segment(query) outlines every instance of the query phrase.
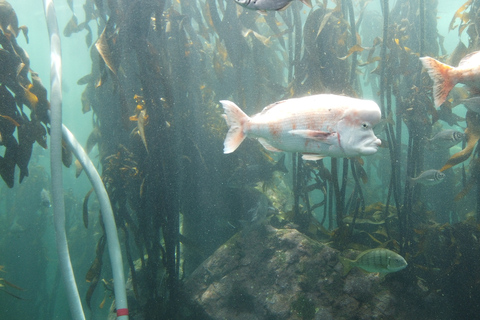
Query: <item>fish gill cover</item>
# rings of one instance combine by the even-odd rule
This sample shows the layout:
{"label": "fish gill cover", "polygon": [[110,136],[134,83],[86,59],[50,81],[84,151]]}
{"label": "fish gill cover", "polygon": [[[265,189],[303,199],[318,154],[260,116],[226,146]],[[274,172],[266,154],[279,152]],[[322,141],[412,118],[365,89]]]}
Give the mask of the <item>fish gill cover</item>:
{"label": "fish gill cover", "polygon": [[[248,253],[275,257],[276,263],[287,262],[288,242],[276,243],[270,229],[296,229],[313,240],[328,242],[328,279],[333,293],[332,305],[314,306],[314,298],[323,270],[298,266],[302,293],[289,302],[282,319],[308,319],[326,313],[354,318],[360,313],[362,298],[343,295],[361,287],[357,280],[341,278],[339,254],[354,259],[360,251],[383,247],[406,258],[408,268],[385,277],[385,285],[398,297],[395,311],[407,318],[437,319],[472,318],[478,314],[478,289],[466,284],[478,281],[477,261],[478,235],[479,200],[473,188],[478,187],[478,144],[480,124],[475,108],[475,87],[454,86],[439,109],[435,107],[432,81],[418,58],[429,56],[455,67],[466,55],[480,50],[477,15],[480,0],[467,0],[451,17],[445,13],[437,20],[437,6],[444,2],[410,0],[388,1],[316,1],[311,8],[295,0],[284,10],[261,12],[244,8],[232,0],[160,1],[156,0],[118,1],[86,0],[79,2],[68,1],[70,20],[64,25],[63,36],[76,39],[76,46],[89,49],[91,68],[77,83],[83,91],[77,107],[91,119],[94,127],[85,144],[88,153],[98,148],[98,159],[121,234],[130,274],[131,292],[129,299],[132,319],[189,319],[201,304],[181,289],[186,280],[218,248],[239,254],[222,260],[219,273],[201,269],[213,282],[231,266],[249,261],[242,244],[269,240],[273,247]],[[233,154],[223,155],[223,142],[227,130],[219,100],[233,100],[247,114],[254,114],[276,101],[319,94],[334,94],[377,101],[384,119],[376,133],[383,143],[375,155],[361,158],[327,158],[317,161],[304,161],[299,154],[286,154],[285,161],[247,138]],[[25,210],[42,213],[30,221],[43,226],[48,207],[35,208],[36,200],[21,206],[28,194],[35,195],[40,206],[40,193],[47,180],[41,168],[28,167],[34,141],[46,148],[48,97],[24,49],[17,44],[17,37],[27,37],[27,28],[19,25],[15,10],[25,10],[15,3],[0,1],[0,131],[4,154],[0,161],[0,173],[9,188],[14,186],[14,166],[19,166],[21,184],[16,191],[14,205],[3,199],[6,209],[0,246],[5,247],[28,227]],[[109,271],[103,268],[105,240],[94,197],[87,193],[82,202],[66,191],[72,210],[71,243],[78,243],[91,254],[77,256],[87,283],[82,293],[93,313],[112,302]],[[225,298],[225,306],[240,301],[228,316],[240,317],[267,292],[250,292],[246,283]],[[426,144],[440,132],[455,129],[466,136],[455,145]],[[452,18],[448,29],[462,40],[456,48],[444,47],[442,22]],[[411,182],[427,170],[437,170],[434,186]],[[255,220],[255,228],[244,229],[241,222]],[[28,244],[39,251],[42,242],[38,239]],[[72,159],[65,148],[64,162],[67,166]],[[284,161],[289,173],[274,166]],[[76,161],[76,175],[81,177],[82,167]],[[9,271],[15,262],[0,262]],[[54,318],[51,303],[45,317]],[[45,273],[37,281],[46,285]],[[462,105],[468,99],[469,112]],[[281,289],[281,281],[271,288]],[[347,277],[362,278],[359,273]],[[215,318],[215,309],[207,317]],[[38,192],[31,192],[33,183]]]}

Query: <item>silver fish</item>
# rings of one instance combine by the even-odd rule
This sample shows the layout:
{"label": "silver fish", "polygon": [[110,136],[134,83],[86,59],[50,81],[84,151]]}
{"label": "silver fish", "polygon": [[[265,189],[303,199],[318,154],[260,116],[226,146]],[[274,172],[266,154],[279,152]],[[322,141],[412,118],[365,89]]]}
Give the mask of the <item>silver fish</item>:
{"label": "silver fish", "polygon": [[[293,0],[235,0],[236,3],[248,9],[264,11],[276,11],[285,9]],[[311,8],[312,7],[311,0],[299,0],[303,3]]]}
{"label": "silver fish", "polygon": [[340,256],[340,260],[344,267],[344,274],[347,274],[353,267],[357,267],[369,272],[375,272],[384,275],[390,273],[399,271],[403,269],[408,265],[405,259],[398,254],[390,250],[383,248],[381,248],[367,250],[359,254],[355,260],[351,260]]}
{"label": "silver fish", "polygon": [[410,178],[410,180],[414,183],[419,183],[425,185],[435,185],[441,182],[442,182],[445,177],[444,173],[438,170],[434,169],[430,169],[423,172],[418,176],[414,178]]}
{"label": "silver fish", "polygon": [[427,147],[432,150],[444,149],[448,149],[452,147],[460,142],[465,139],[465,134],[462,132],[450,129],[448,130],[443,130],[439,132],[432,138],[427,140]]}
{"label": "silver fish", "polygon": [[260,196],[255,206],[248,210],[246,214],[247,220],[240,220],[243,230],[243,236],[248,235],[251,231],[256,230],[267,224],[268,216],[275,213],[276,209],[270,205],[268,198],[264,194],[260,194]]}
{"label": "silver fish", "polygon": [[320,94],[301,98],[296,98],[280,101],[264,108],[262,112],[251,117],[247,116],[235,103],[225,100],[221,101],[225,112],[224,117],[229,128],[224,144],[224,153],[230,153],[236,150],[247,136],[257,138],[266,149],[271,151],[300,152],[305,160],[318,160],[324,157],[353,157],[363,155],[371,155],[377,152],[381,142],[375,135],[372,128],[382,119],[380,109],[374,101],[364,100],[343,96],[328,94]]}
{"label": "silver fish", "polygon": [[145,131],[145,127],[146,121],[148,117],[144,108],[143,110],[141,110],[138,116],[138,131],[143,143],[145,147],[147,152],[148,152],[147,141],[146,142]]}
{"label": "silver fish", "polygon": [[480,96],[475,96],[468,99],[461,100],[460,103],[464,104],[466,108],[473,112],[478,113],[480,114]]}

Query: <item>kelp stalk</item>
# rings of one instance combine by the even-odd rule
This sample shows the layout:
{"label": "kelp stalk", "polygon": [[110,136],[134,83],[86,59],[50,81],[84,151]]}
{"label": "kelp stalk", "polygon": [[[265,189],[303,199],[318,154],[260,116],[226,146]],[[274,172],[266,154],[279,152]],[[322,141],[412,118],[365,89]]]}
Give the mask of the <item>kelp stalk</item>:
{"label": "kelp stalk", "polygon": [[335,201],[336,217],[337,225],[339,228],[343,227],[343,216],[344,218],[343,211],[345,206],[344,205],[344,200],[340,195],[340,189],[338,179],[338,173],[337,158],[331,158],[331,166],[332,180],[335,197],[336,203]]}
{"label": "kelp stalk", "polygon": [[[347,3],[348,8],[349,16],[351,30],[352,44],[350,45],[354,46],[357,45],[357,41],[355,20],[354,11],[353,7],[352,0],[348,0]],[[354,82],[356,77],[357,55],[358,53],[355,51],[352,55],[352,60],[350,78],[350,83],[354,88]]]}
{"label": "kelp stalk", "polygon": [[50,38],[51,62],[51,97],[50,106],[51,110],[50,117],[50,133],[51,137],[50,150],[51,177],[52,185],[52,198],[56,236],[57,252],[64,282],[65,282],[72,319],[86,319],[83,310],[74,275],[69,253],[65,229],[65,210],[63,190],[62,157],[62,133],[61,135],[62,115],[61,64],[61,48],[57,22],[54,5],[51,0],[44,0],[44,8],[46,20]]}
{"label": "kelp stalk", "polygon": [[[399,184],[398,186],[399,177],[398,175],[400,171],[398,166],[400,159],[400,143],[397,145],[394,144],[395,140],[392,124],[388,124],[386,131],[388,144],[392,147],[389,147],[391,163],[391,180],[389,185],[389,189],[386,202],[389,203],[390,197],[393,195],[399,216],[398,218],[400,234],[404,238],[405,230],[405,216],[400,214],[400,205]],[[380,2],[383,14],[383,31],[381,53],[380,88],[380,107],[383,116],[387,118],[385,102],[387,100],[388,111],[391,112],[391,93],[389,89],[390,82],[388,79],[386,70],[387,66],[387,45],[388,37],[389,11],[389,4],[388,0],[381,0]],[[400,121],[396,122],[401,125]],[[400,136],[396,137],[400,140]],[[405,197],[409,196],[406,193]],[[386,209],[388,212],[388,205]]]}

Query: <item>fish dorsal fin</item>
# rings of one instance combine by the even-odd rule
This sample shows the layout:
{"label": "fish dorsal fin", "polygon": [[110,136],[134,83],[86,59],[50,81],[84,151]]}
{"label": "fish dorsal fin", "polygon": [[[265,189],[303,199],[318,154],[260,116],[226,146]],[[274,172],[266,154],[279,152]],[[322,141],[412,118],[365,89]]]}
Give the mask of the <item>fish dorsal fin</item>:
{"label": "fish dorsal fin", "polygon": [[270,151],[277,152],[283,152],[283,151],[279,149],[274,147],[267,142],[264,138],[258,138],[258,141],[262,144],[264,148]]}
{"label": "fish dorsal fin", "polygon": [[265,113],[274,107],[287,101],[288,100],[280,100],[282,101],[275,102],[265,107],[260,113],[260,114],[264,114]]}
{"label": "fish dorsal fin", "polygon": [[319,154],[315,154],[303,153],[302,155],[302,159],[308,161],[314,161],[323,159],[325,156]]}
{"label": "fish dorsal fin", "polygon": [[[458,68],[463,68],[475,66],[479,65],[477,60],[480,60],[480,51],[476,51],[466,55],[461,59],[459,63]],[[479,57],[475,57],[473,60],[472,58],[477,55],[479,55]]]}

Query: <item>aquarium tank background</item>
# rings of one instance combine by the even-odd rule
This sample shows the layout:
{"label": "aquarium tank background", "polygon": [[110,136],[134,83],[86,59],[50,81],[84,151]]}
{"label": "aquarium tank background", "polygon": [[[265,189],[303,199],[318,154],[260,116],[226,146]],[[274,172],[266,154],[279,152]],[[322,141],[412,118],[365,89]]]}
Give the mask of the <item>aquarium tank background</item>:
{"label": "aquarium tank background", "polygon": [[[85,149],[100,174],[113,210],[124,263],[129,319],[480,319],[480,239],[479,147],[480,132],[479,63],[479,0],[341,0],[285,1],[285,9],[272,6],[280,1],[263,0],[268,10],[257,10],[239,0],[80,0],[55,1],[62,51],[62,120]],[[66,141],[62,141],[63,187],[68,247],[84,315],[71,312],[56,250],[50,162],[50,45],[42,0],[0,0],[0,295],[0,319],[113,319],[117,317],[112,269],[100,203],[80,162],[74,157]],[[259,142],[248,137],[234,153],[223,154],[227,125],[220,100],[231,100],[250,116],[278,101],[318,94],[331,94],[375,101],[381,107],[382,119],[372,130],[383,143],[375,154],[361,157],[303,160],[302,154],[267,151]],[[432,57],[444,64],[436,76],[425,64],[423,57]],[[437,82],[450,84],[450,89],[434,89]],[[447,80],[448,70],[455,70],[454,82]],[[442,103],[434,103],[440,93],[446,96]]]}

